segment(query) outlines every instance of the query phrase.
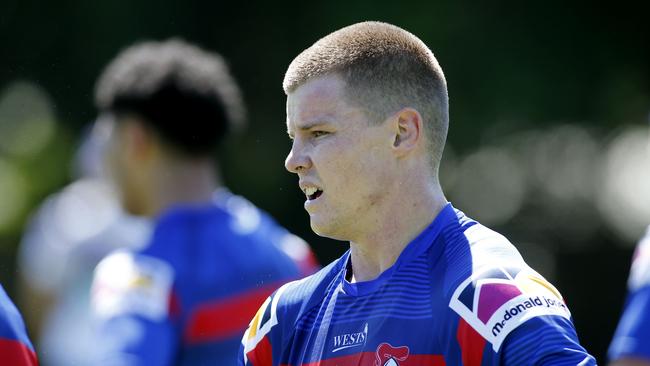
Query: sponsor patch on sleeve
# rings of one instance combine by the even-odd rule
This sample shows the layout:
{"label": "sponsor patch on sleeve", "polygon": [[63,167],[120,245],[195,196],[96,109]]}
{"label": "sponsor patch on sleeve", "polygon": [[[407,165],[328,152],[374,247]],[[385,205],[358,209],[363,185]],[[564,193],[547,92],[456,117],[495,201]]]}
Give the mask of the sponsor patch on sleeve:
{"label": "sponsor patch on sleeve", "polygon": [[92,304],[95,314],[101,317],[111,317],[124,314],[137,314],[157,321],[162,319],[168,315],[170,297],[173,281],[173,269],[168,263],[156,258],[123,252],[119,252],[102,260],[95,270],[95,276],[92,288]]}
{"label": "sponsor patch on sleeve", "polygon": [[562,297],[555,287],[545,280],[541,275],[530,269],[517,269],[493,267],[475,273],[467,279],[454,291],[450,303],[450,307],[491,344],[496,353],[508,334],[529,319],[539,316],[548,315],[555,315],[570,319],[571,315]]}

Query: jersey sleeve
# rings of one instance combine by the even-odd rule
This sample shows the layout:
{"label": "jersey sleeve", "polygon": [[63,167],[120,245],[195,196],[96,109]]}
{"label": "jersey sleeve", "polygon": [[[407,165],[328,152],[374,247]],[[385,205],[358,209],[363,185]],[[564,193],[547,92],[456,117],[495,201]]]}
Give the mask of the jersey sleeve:
{"label": "jersey sleeve", "polygon": [[502,365],[550,365],[579,365],[584,366],[597,364],[595,359],[580,345],[575,330],[571,321],[563,317],[555,316],[541,316],[530,319],[514,330],[505,340],[501,354]]}
{"label": "jersey sleeve", "polygon": [[626,305],[609,348],[608,353],[609,360],[615,360],[626,357],[632,357],[650,360],[650,347],[647,342],[650,337],[650,286],[646,286],[629,294]]}
{"label": "jersey sleeve", "polygon": [[529,268],[507,267],[487,267],[468,278],[455,290],[449,305],[460,317],[457,330],[457,338],[463,364],[469,365],[596,365],[595,360],[579,343],[568,308],[558,290],[536,272]]}
{"label": "jersey sleeve", "polygon": [[18,249],[18,263],[23,277],[31,287],[43,292],[54,293],[61,289],[71,254],[72,244],[70,238],[66,237],[65,230],[60,229],[61,225],[56,223],[56,209],[64,198],[60,195],[56,195],[47,199],[29,221]]}
{"label": "jersey sleeve", "polygon": [[66,289],[75,278],[68,278],[86,270],[86,263],[92,259],[87,258],[88,254],[83,252],[85,245],[91,244],[95,247],[93,253],[107,253],[111,248],[111,244],[115,241],[119,244],[139,243],[139,233],[145,225],[132,225],[134,234],[106,242],[92,240],[110,228],[120,216],[121,212],[108,185],[99,179],[84,178],[71,183],[61,191],[48,197],[30,219],[25,231],[19,247],[18,261],[21,271],[29,286],[40,292],[57,294]]}
{"label": "jersey sleeve", "polygon": [[173,268],[167,263],[157,258],[129,253],[123,251],[111,255],[103,260],[96,268],[92,291],[92,306],[96,321],[96,328],[99,344],[97,365],[145,365],[150,366],[171,365],[176,355],[178,340],[178,320],[174,318]]}
{"label": "jersey sleeve", "polygon": [[650,337],[650,237],[648,232],[645,237],[638,245],[633,258],[628,285],[628,294],[625,307],[608,351],[608,359],[613,360],[628,357],[641,358],[650,361],[650,346],[647,341]]}
{"label": "jersey sleeve", "polygon": [[37,357],[33,347],[29,339],[21,316],[17,309],[0,286],[0,358],[3,364],[21,366],[34,366],[38,365]]}
{"label": "jersey sleeve", "polygon": [[288,283],[281,287],[265,301],[251,321],[243,337],[240,348],[238,358],[238,366],[276,366],[280,364],[281,353],[283,349],[283,329],[287,327],[286,319],[278,319],[286,315],[280,302],[282,295],[292,283]]}

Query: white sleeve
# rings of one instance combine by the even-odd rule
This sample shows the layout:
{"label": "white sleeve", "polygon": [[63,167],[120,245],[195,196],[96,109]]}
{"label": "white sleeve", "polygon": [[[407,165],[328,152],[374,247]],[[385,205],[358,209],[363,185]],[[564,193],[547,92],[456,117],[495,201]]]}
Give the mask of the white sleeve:
{"label": "white sleeve", "polygon": [[638,244],[634,253],[628,281],[628,287],[630,291],[634,291],[642,287],[650,285],[650,226],[645,235]]}
{"label": "white sleeve", "polygon": [[23,276],[29,285],[42,291],[53,292],[58,290],[64,280],[66,266],[69,259],[70,247],[61,231],[56,229],[51,222],[51,218],[54,214],[57,197],[53,196],[44,202],[30,220],[23,235],[18,251],[18,265]]}

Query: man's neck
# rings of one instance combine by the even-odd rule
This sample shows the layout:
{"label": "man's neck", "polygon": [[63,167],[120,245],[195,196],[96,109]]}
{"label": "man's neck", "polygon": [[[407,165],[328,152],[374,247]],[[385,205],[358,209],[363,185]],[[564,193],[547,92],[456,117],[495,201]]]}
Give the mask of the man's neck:
{"label": "man's neck", "polygon": [[153,177],[154,181],[151,186],[153,190],[151,195],[150,210],[153,216],[158,215],[170,207],[178,205],[196,205],[208,202],[212,199],[214,192],[220,184],[216,170],[215,163],[209,159],[183,161],[175,160],[167,161],[156,168]]}
{"label": "man's neck", "polygon": [[440,187],[437,185],[422,195],[412,195],[405,200],[401,200],[397,203],[399,207],[392,208],[387,215],[377,222],[376,229],[360,240],[350,241],[351,253],[352,276],[348,279],[354,282],[368,281],[374,279],[393,265],[406,246],[422,232],[437,216],[447,203]]}

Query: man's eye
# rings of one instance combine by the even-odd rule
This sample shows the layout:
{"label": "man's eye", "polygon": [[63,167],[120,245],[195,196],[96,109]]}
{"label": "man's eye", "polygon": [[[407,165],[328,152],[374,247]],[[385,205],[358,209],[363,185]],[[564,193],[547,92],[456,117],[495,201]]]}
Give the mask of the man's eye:
{"label": "man's eye", "polygon": [[315,137],[320,137],[328,134],[328,132],[324,131],[312,131],[312,136]]}

